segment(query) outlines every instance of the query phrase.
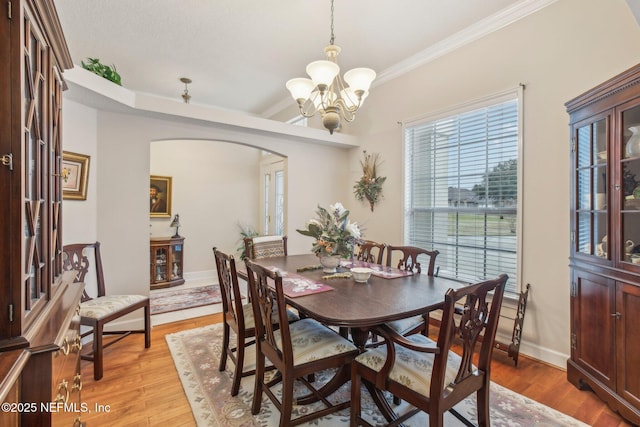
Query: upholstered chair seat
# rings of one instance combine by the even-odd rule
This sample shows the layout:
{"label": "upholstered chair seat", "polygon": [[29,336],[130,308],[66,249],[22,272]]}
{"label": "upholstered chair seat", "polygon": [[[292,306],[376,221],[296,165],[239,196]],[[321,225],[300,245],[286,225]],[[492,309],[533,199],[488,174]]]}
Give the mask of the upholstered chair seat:
{"label": "upholstered chair seat", "polygon": [[[426,397],[430,395],[431,376],[435,354],[414,351],[395,344],[396,354],[395,362],[389,373],[389,379],[398,383]],[[356,362],[368,367],[377,372],[381,370],[387,358],[387,350],[385,345],[369,350],[356,357]],[[461,363],[461,359],[459,355],[450,350],[448,357],[444,383],[446,385],[454,381]],[[420,346],[437,348],[437,344],[429,338],[419,334],[415,334],[406,338]]]}
{"label": "upholstered chair seat", "polygon": [[80,304],[80,316],[96,319],[102,319],[120,311],[132,305],[143,301],[149,297],[140,295],[108,295],[91,299]]}
{"label": "upholstered chair seat", "polygon": [[[293,352],[293,365],[297,366],[320,359],[348,352],[352,352],[358,348],[355,345],[324,325],[310,318],[306,318],[289,325],[289,329]],[[282,346],[280,331],[276,331],[273,333]]]}

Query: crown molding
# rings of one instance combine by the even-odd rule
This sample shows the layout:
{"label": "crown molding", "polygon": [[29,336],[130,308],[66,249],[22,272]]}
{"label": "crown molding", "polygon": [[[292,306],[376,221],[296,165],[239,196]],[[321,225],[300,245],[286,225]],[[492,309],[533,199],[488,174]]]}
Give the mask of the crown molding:
{"label": "crown molding", "polygon": [[483,19],[445,39],[383,71],[374,82],[373,86],[378,85],[397,78],[410,71],[458,49],[470,43],[501,29],[554,3],[559,0],[523,0],[493,15]]}

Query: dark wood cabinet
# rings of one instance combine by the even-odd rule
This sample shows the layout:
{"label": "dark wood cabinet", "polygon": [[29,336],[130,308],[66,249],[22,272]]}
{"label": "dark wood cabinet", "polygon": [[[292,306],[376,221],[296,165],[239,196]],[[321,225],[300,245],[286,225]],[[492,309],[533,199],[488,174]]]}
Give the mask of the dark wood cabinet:
{"label": "dark wood cabinet", "polygon": [[183,275],[183,261],[184,237],[161,237],[150,239],[150,285],[151,289],[165,288],[180,285],[185,282]]}
{"label": "dark wood cabinet", "polygon": [[567,364],[568,379],[578,387],[591,389],[624,417],[636,424],[640,424],[640,64],[566,103],[570,118],[571,140],[571,249],[570,256],[571,278],[571,356]]}
{"label": "dark wood cabinet", "polygon": [[62,92],[66,87],[61,73],[73,66],[61,28],[53,0],[13,0],[2,2],[0,30],[0,78],[4,84],[0,95],[0,230],[4,241],[0,248],[0,384],[0,396],[3,402],[22,404],[22,411],[0,414],[0,424],[4,426],[31,425],[80,425],[80,413],[57,413],[44,406],[56,402],[69,405],[80,402],[81,379],[79,366],[78,307],[84,285],[71,283],[73,278],[62,271],[62,187],[61,176],[62,154]]}

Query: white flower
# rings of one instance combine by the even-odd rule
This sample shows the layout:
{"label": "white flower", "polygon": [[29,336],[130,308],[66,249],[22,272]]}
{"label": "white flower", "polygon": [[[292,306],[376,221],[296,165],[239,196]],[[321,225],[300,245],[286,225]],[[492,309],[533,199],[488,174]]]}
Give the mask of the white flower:
{"label": "white flower", "polygon": [[361,232],[356,222],[348,222],[346,229],[354,238],[359,239],[361,236]]}
{"label": "white flower", "polygon": [[335,213],[338,215],[336,216],[341,216],[346,210],[343,205],[339,202],[337,202],[334,204],[329,206],[330,210],[330,212]]}

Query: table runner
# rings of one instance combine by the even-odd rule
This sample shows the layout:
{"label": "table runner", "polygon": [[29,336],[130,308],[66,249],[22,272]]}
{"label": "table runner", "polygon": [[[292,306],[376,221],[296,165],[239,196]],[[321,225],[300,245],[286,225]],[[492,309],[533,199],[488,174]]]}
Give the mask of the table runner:
{"label": "table runner", "polygon": [[333,288],[325,284],[305,277],[295,273],[283,271],[271,266],[269,269],[279,271],[282,276],[283,291],[285,295],[293,298],[311,294],[329,291],[333,290]]}

